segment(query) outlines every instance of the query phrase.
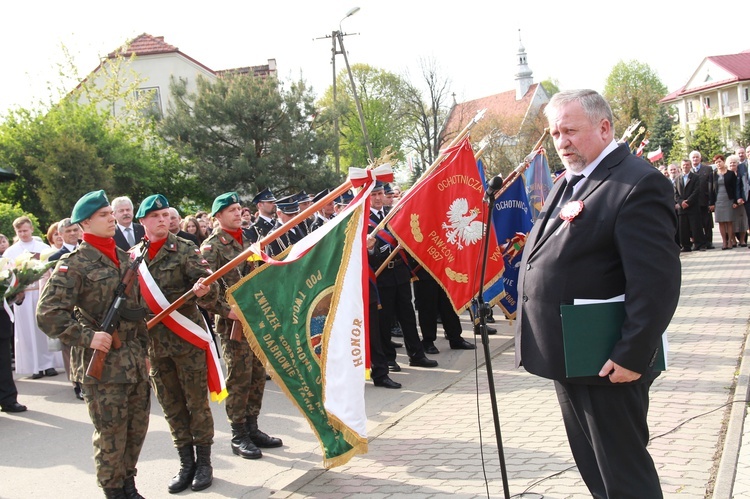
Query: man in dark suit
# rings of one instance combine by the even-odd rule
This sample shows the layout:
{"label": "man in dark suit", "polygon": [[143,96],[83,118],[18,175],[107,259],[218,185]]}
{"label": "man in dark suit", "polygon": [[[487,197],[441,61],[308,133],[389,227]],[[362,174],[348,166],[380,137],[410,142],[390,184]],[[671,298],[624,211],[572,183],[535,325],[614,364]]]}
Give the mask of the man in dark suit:
{"label": "man in dark suit", "polygon": [[122,196],[114,199],[111,204],[116,221],[116,229],[114,237],[117,246],[125,251],[127,251],[141,240],[145,235],[144,229],[140,224],[133,222],[133,217],[134,213],[132,201],[127,196]]}
{"label": "man in dark suit", "polygon": [[[57,261],[65,254],[72,252],[78,247],[79,241],[82,236],[81,227],[77,224],[73,224],[70,218],[65,218],[58,223],[58,232],[63,240],[63,246],[55,253],[49,257],[48,261]],[[61,349],[65,371],[70,380],[70,356],[71,346],[63,343]],[[75,397],[80,400],[84,400],[84,395],[81,383],[72,381]]]}
{"label": "man in dark suit", "polygon": [[181,225],[182,219],[177,209],[173,207],[169,207],[170,220],[169,227],[169,232],[170,232],[178,237],[188,240],[192,242],[199,247],[200,243],[196,236],[185,231],[181,230]]}
{"label": "man in dark suit", "polygon": [[709,208],[710,200],[710,193],[714,191],[713,182],[713,171],[711,167],[701,163],[702,155],[698,150],[693,150],[689,156],[693,172],[697,174],[700,180],[699,187],[699,208],[703,233],[704,248],[709,249],[715,249],[712,243],[713,227],[713,218],[712,213]]}
{"label": "man in dark suit", "polygon": [[[519,317],[516,335],[516,361],[530,373],[554,380],[571,449],[579,470],[594,498],[662,498],[658,475],[646,447],[649,438],[647,420],[649,388],[657,374],[652,367],[664,333],[677,306],[681,277],[678,246],[674,242],[676,223],[671,183],[656,169],[614,141],[612,110],[604,99],[591,89],[556,93],[545,110],[556,149],[567,171],[564,178],[554,186],[529,236],[519,275]],[[620,338],[596,376],[570,378],[566,376],[560,306],[578,299],[609,299],[624,294],[625,317]]]}
{"label": "man in dark suit", "polygon": [[258,211],[256,221],[248,228],[243,230],[244,235],[253,243],[259,241],[271,232],[274,228],[276,224],[276,198],[270,189],[265,188],[256,195],[252,201],[257,207]]}
{"label": "man in dark suit", "polygon": [[703,230],[699,207],[699,188],[700,180],[696,173],[692,173],[692,166],[690,160],[684,159],[681,164],[682,173],[675,179],[675,206],[678,215],[680,244],[683,252],[691,251],[691,234],[693,239],[695,248],[701,250],[705,250],[705,242],[703,239]]}

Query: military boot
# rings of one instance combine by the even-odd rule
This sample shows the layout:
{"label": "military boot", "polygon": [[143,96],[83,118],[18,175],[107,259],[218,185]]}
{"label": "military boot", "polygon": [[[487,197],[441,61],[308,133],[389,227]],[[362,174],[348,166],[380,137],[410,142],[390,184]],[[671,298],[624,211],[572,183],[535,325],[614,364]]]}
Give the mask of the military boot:
{"label": "military boot", "polygon": [[134,475],[125,479],[123,486],[124,497],[127,499],[146,499],[141,495],[140,495],[135,485],[135,480]]}
{"label": "military boot", "polygon": [[262,453],[259,449],[248,436],[245,427],[245,423],[231,423],[232,436],[231,445],[233,453],[247,459],[257,459],[262,457]]}
{"label": "military boot", "polygon": [[280,447],[284,444],[281,439],[275,437],[271,437],[258,429],[257,416],[247,416],[245,426],[248,436],[257,447],[264,448],[271,448]]}
{"label": "military boot", "polygon": [[190,488],[194,491],[198,491],[206,489],[212,484],[213,474],[213,469],[211,463],[211,446],[196,446],[196,466],[195,475]]}
{"label": "military boot", "polygon": [[106,499],[128,499],[124,492],[123,488],[104,488],[103,491]]}
{"label": "military boot", "polygon": [[177,493],[187,489],[190,485],[196,472],[196,464],[192,445],[177,448],[180,460],[180,468],[176,475],[171,480],[168,485],[168,489],[169,493]]}

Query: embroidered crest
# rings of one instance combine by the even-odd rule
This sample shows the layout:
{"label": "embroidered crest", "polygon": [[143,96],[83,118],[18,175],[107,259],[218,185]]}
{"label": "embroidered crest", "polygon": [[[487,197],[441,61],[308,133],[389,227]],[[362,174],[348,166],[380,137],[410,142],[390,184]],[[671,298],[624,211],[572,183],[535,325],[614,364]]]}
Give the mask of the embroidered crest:
{"label": "embroidered crest", "polygon": [[156,198],[155,203],[158,208],[162,208],[162,204],[160,200]]}
{"label": "embroidered crest", "polygon": [[481,240],[484,228],[484,223],[480,220],[475,220],[480,213],[479,208],[469,209],[467,198],[457,198],[451,204],[447,213],[448,223],[443,223],[442,227],[445,231],[447,241],[457,245],[458,249],[464,249],[464,244],[471,245]]}
{"label": "embroidered crest", "polygon": [[59,274],[60,273],[66,273],[68,270],[68,266],[66,265],[60,265],[57,270]]}

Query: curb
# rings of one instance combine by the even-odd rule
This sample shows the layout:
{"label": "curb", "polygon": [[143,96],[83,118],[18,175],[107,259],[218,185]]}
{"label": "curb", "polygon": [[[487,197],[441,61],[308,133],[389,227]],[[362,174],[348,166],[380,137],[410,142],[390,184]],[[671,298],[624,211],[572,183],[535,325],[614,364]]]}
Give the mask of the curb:
{"label": "curb", "polygon": [[731,408],[720,461],[716,477],[712,499],[732,499],[740,450],[743,443],[742,439],[747,408],[746,401],[750,392],[750,349],[747,344],[747,333],[740,362],[739,373],[737,377],[733,395],[730,401]]}

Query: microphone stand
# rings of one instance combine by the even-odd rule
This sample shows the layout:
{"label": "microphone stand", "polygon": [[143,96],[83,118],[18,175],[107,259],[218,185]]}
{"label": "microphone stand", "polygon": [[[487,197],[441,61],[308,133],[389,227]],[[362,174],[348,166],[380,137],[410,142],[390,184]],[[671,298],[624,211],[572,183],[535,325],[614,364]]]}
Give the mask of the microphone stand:
{"label": "microphone stand", "polygon": [[483,296],[490,237],[495,237],[491,230],[492,214],[494,208],[495,194],[487,196],[489,206],[485,228],[483,244],[483,252],[478,295],[472,301],[479,318],[479,327],[484,352],[490,398],[499,457],[503,488],[505,499],[510,499],[507,473],[501,434],[497,401],[495,389],[486,319],[489,315],[490,308],[484,300]]}

